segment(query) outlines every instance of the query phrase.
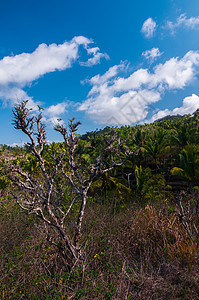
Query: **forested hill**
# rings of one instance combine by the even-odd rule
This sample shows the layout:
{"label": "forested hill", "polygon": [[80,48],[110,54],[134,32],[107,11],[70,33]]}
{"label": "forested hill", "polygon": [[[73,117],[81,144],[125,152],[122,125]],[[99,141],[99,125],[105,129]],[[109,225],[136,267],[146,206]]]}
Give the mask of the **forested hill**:
{"label": "forested hill", "polygon": [[[128,163],[114,171],[118,178],[122,173],[123,179],[127,179],[127,175],[131,173],[130,180],[136,185],[136,170],[142,168],[142,173],[146,170],[153,175],[160,175],[167,181],[175,181],[175,179],[186,181],[189,186],[198,184],[199,166],[199,109],[193,115],[177,116],[168,116],[151,124],[138,125],[134,126],[124,126],[117,128],[106,127],[102,130],[98,130],[79,136],[79,143],[76,152],[83,155],[84,159],[87,163],[92,163],[92,158],[97,156],[103,150],[105,137],[111,137],[112,131],[116,132],[118,138],[121,142],[121,155],[123,152],[122,147],[128,147],[134,154],[129,158]],[[0,153],[2,158],[10,160],[15,158],[20,161],[28,153],[26,164],[34,159],[27,149],[18,146],[14,147],[4,145],[0,145]],[[63,147],[62,143],[53,143],[50,145],[46,145],[44,150],[58,149]]]}

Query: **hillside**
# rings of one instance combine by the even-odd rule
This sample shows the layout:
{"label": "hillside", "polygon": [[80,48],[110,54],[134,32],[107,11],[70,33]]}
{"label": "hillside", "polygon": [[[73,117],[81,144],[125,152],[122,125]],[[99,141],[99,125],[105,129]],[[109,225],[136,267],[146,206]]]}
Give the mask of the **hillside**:
{"label": "hillside", "polygon": [[[0,192],[0,234],[1,246],[0,299],[199,299],[199,266],[198,262],[199,201],[199,114],[197,110],[193,116],[173,117],[160,120],[152,124],[138,125],[134,127],[124,126],[114,129],[108,127],[101,131],[92,132],[76,138],[79,124],[75,127],[72,120],[70,130],[74,134],[65,139],[65,143],[43,144],[42,152],[39,152],[42,142],[31,148],[1,146],[0,157],[1,161]],[[74,263],[54,220],[47,213],[45,200],[49,192],[48,185],[55,166],[58,170],[53,179],[53,190],[49,202],[58,222],[62,212],[66,213],[71,205],[70,215],[66,215],[63,221],[66,235],[73,244],[73,232],[77,226],[82,204],[75,195],[75,188],[85,191],[87,184],[91,182],[86,196],[87,201],[78,239],[79,255]],[[42,208],[43,217],[36,212]],[[63,127],[56,129],[63,134]],[[41,159],[33,153],[41,153]],[[43,170],[42,161],[45,167],[45,173]],[[97,167],[102,169],[97,173]],[[77,240],[76,232],[74,236]]]}

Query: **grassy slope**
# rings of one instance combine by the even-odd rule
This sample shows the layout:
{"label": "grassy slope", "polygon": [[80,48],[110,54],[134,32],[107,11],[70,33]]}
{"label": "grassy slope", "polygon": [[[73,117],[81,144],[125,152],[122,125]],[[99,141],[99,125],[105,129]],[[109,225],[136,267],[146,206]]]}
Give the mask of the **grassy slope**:
{"label": "grassy slope", "polygon": [[74,267],[73,272],[68,273],[64,266],[63,261],[57,255],[54,247],[46,241],[46,227],[32,217],[26,215],[15,206],[11,199],[1,199],[0,208],[0,238],[1,242],[0,251],[1,260],[0,271],[0,299],[7,299],[199,299],[199,276],[197,260],[197,243],[189,238],[185,229],[179,221],[175,212],[171,213],[164,207],[153,207],[148,205],[144,208],[126,204],[122,209],[111,205],[104,204],[103,206],[96,203],[90,204],[86,214],[82,239],[82,244],[86,254],[79,267]]}

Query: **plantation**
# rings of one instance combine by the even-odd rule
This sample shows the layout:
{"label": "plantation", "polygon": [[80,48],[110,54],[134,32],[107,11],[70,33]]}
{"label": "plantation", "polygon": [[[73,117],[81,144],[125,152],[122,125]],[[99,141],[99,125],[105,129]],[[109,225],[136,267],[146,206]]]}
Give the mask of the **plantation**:
{"label": "plantation", "polygon": [[107,127],[103,130],[88,133],[82,136],[78,135],[79,122],[71,119],[67,128],[58,124],[54,129],[63,137],[63,143],[47,144],[45,127],[42,121],[42,114],[32,115],[26,107],[25,101],[14,108],[14,125],[16,129],[22,130],[29,139],[29,143],[23,148],[18,147],[0,146],[1,171],[0,182],[0,237],[1,243],[0,299],[199,299],[199,130],[199,110],[193,114],[163,119],[151,124],[111,128]]}

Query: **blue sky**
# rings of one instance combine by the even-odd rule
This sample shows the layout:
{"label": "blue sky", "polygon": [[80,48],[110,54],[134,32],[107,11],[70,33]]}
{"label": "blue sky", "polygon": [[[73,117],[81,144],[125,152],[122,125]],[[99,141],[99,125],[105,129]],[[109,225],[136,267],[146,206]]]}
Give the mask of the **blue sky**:
{"label": "blue sky", "polygon": [[28,105],[36,112],[38,104],[44,108],[44,119],[47,129],[49,141],[61,141],[60,135],[52,130],[55,123],[60,118],[67,124],[68,119],[74,116],[82,122],[80,133],[111,125],[119,125],[150,122],[169,114],[180,114],[193,113],[199,106],[199,84],[198,80],[199,62],[199,5],[197,0],[191,0],[139,1],[92,1],[44,0],[40,1],[0,0],[0,24],[1,32],[0,55],[0,143],[5,144],[23,143],[26,139],[24,135],[12,127],[12,108],[18,101],[29,99]]}

